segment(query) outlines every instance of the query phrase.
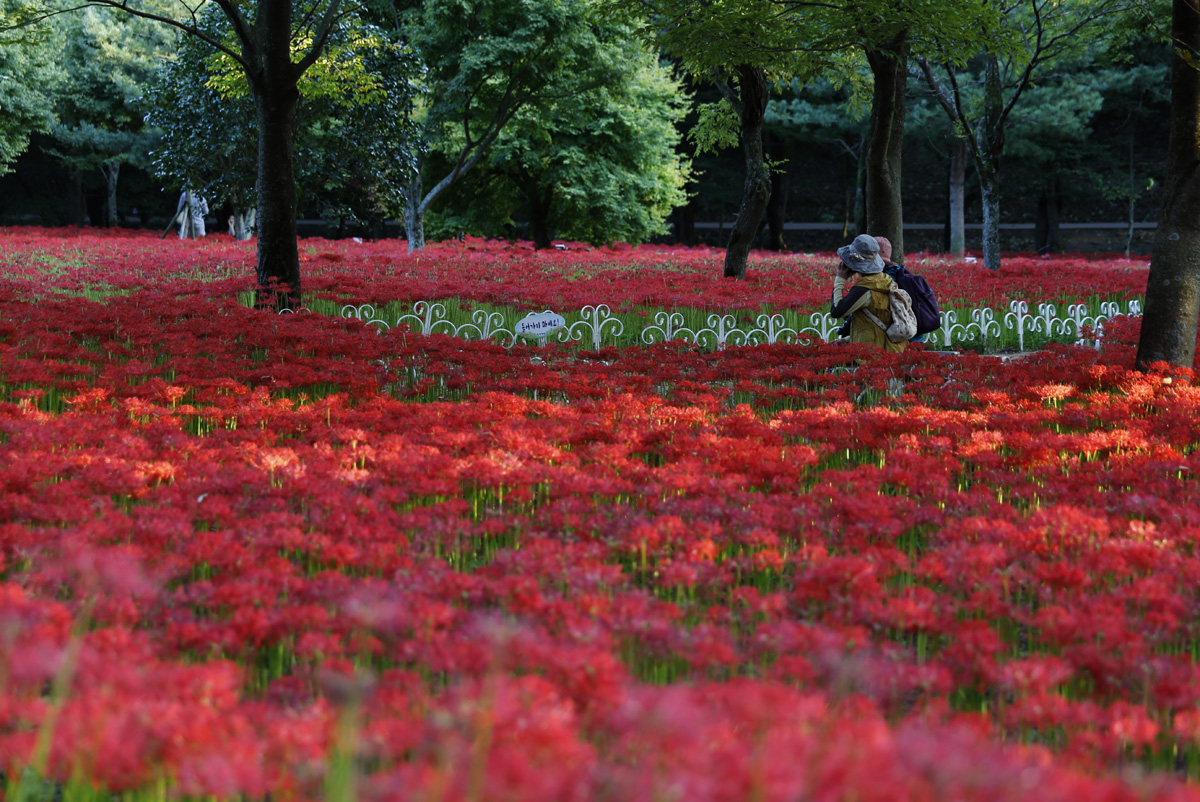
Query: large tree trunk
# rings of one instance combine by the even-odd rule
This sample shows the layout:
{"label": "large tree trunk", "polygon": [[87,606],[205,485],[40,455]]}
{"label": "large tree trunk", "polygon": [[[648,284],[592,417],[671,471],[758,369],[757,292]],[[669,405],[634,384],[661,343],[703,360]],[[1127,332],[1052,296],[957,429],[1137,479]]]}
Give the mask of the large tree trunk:
{"label": "large tree trunk", "polygon": [[256,307],[297,309],[303,304],[296,229],[297,203],[294,164],[294,118],[299,96],[297,84],[299,75],[291,59],[292,0],[260,0],[255,24],[261,61],[259,79],[253,83],[258,129],[258,161],[257,198],[258,250]]}
{"label": "large tree trunk", "polygon": [[984,107],[977,134],[977,163],[983,203],[983,250],[984,266],[990,269],[998,269],[1001,264],[1000,239],[1000,183],[999,178],[1000,160],[1004,143],[1004,136],[1002,119],[1003,101],[1000,69],[998,56],[988,55],[985,60],[984,91]]}
{"label": "large tree trunk", "polygon": [[107,226],[112,227],[119,226],[119,217],[117,209],[117,189],[120,166],[120,162],[115,160],[103,164],[101,170],[105,178],[107,191],[106,200],[106,208]]}
{"label": "large tree trunk", "polygon": [[743,64],[739,69],[739,88],[741,111],[741,132],[746,168],[746,176],[743,195],[737,219],[734,224],[728,244],[724,267],[724,277],[744,280],[748,255],[756,237],[769,201],[771,190],[770,176],[764,161],[762,138],[762,126],[768,98],[768,89],[764,70]]}
{"label": "large tree trunk", "polygon": [[1172,93],[1167,157],[1163,193],[1164,200],[1153,245],[1136,365],[1142,371],[1158,360],[1191,369],[1194,362],[1198,315],[1200,311],[1200,141],[1196,133],[1200,126],[1200,72],[1193,66],[1200,49],[1200,10],[1192,0],[1174,0],[1172,21],[1175,51],[1172,67]]}
{"label": "large tree trunk", "polygon": [[303,304],[296,227],[297,205],[293,150],[294,114],[299,95],[294,80],[290,86],[269,88],[255,96],[259,131],[257,198],[258,250],[256,307],[298,309]]}
{"label": "large tree trunk", "polygon": [[968,158],[968,147],[965,141],[957,138],[952,146],[949,185],[949,238],[948,249],[951,254],[963,254],[965,250],[965,208],[966,166]]}
{"label": "large tree trunk", "polygon": [[871,130],[867,158],[865,202],[866,234],[885,237],[891,242],[893,262],[904,264],[903,219],[901,193],[901,172],[905,119],[905,94],[907,79],[907,34],[905,30],[884,47],[866,54],[874,79]]}

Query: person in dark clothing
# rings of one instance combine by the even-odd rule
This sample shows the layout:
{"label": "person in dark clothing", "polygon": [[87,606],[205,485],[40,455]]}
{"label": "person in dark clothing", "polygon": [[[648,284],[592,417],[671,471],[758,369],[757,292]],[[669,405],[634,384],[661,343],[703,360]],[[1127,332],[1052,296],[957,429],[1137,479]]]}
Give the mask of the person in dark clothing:
{"label": "person in dark clothing", "polygon": [[[879,246],[880,257],[884,263],[883,272],[894,280],[905,271],[904,267],[893,262],[891,258],[892,250],[892,246],[889,240],[884,237],[874,237]],[[922,333],[917,335],[910,339],[910,342],[924,342],[926,335]]]}

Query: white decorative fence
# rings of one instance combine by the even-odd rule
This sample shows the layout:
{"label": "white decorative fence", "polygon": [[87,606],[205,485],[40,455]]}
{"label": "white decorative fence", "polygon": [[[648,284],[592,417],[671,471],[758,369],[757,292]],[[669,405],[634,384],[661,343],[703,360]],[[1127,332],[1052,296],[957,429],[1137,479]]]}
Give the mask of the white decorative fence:
{"label": "white decorative fence", "polygon": [[[371,304],[343,306],[340,314],[383,330],[405,325],[425,335],[437,333],[469,340],[496,340],[505,347],[512,347],[522,335],[545,345],[551,338],[560,342],[587,341],[595,351],[604,345],[614,345],[625,332],[625,324],[604,304],[584,306],[578,313],[562,317],[547,310],[511,322],[499,311],[475,310],[466,322],[457,323],[449,318],[444,303],[419,301],[391,322],[382,318]],[[1038,334],[1040,339],[1073,338],[1076,343],[1100,346],[1104,323],[1119,315],[1140,316],[1142,309],[1138,299],[1124,303],[1104,301],[1093,315],[1085,304],[1069,304],[1061,312],[1055,304],[1039,303],[1033,313],[1026,301],[1012,301],[1003,315],[988,307],[963,310],[941,312],[941,329],[926,335],[926,346],[948,349],[967,344],[984,347],[1001,339],[1003,332],[1015,334],[1018,350],[1025,350],[1028,334]],[[828,342],[834,338],[842,322],[823,312],[807,315],[807,325],[789,327],[783,314],[758,314],[752,326],[739,329],[735,315],[716,313],[707,315],[704,326],[687,327],[684,313],[663,311],[654,314],[652,323],[643,327],[638,340],[646,344],[676,340],[711,349],[722,349],[728,345]]]}

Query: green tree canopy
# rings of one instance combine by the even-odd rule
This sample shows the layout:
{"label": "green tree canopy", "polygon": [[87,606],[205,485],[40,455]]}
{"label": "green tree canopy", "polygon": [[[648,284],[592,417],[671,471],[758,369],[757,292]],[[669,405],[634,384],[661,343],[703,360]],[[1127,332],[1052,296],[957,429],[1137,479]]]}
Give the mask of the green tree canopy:
{"label": "green tree canopy", "polygon": [[[676,150],[680,137],[677,125],[687,111],[686,97],[671,71],[620,25],[586,26],[580,34],[596,38],[586,46],[587,57],[550,75],[551,85],[543,96],[524,105],[498,137],[473,174],[448,196],[444,209],[431,216],[432,229],[440,235],[463,231],[498,236],[519,216],[528,221],[533,241],[544,248],[556,237],[599,243],[617,240],[638,242],[665,231],[664,220],[674,207],[683,203],[689,167]],[[437,173],[447,171],[458,140],[453,139],[432,155],[428,163]]]}
{"label": "green tree canopy", "polygon": [[26,19],[26,6],[19,0],[0,0],[0,174],[8,172],[16,159],[27,148],[31,133],[47,131],[55,121],[54,102],[60,85],[67,78],[59,57],[61,39],[50,26],[34,27],[19,27]]}
{"label": "green tree canopy", "polygon": [[[155,133],[144,124],[143,90],[159,66],[159,61],[174,50],[179,37],[178,30],[108,8],[90,7],[60,17],[54,22],[63,43],[61,58],[70,78],[61,84],[56,101],[57,121],[50,130],[54,145],[50,152],[66,165],[73,178],[72,204],[78,203],[77,188],[83,172],[98,169],[104,176],[108,190],[107,224],[118,224],[117,189],[121,164],[145,166]],[[80,218],[80,211],[71,209],[68,217]],[[162,7],[162,13],[170,13],[171,7]]]}
{"label": "green tree canopy", "polygon": [[[403,32],[420,56],[425,69],[423,102],[412,115],[424,146],[410,164],[410,178],[406,192],[405,221],[410,251],[425,247],[424,219],[432,204],[477,165],[502,132],[528,103],[548,100],[556,94],[554,76],[568,70],[584,71],[594,53],[595,36],[590,33],[591,18],[585,0],[428,0],[403,14]],[[445,169],[432,174],[426,165],[430,152],[446,155]]]}
{"label": "green tree canopy", "polygon": [[[328,48],[300,84],[303,94],[296,111],[296,180],[300,195],[320,199],[322,215],[331,222],[377,223],[400,211],[412,136],[408,115],[415,91],[413,77],[419,68],[408,48],[389,40],[382,30],[353,17],[341,20],[331,31]],[[153,154],[155,170],[177,188],[192,187],[204,193],[211,201],[230,202],[238,211],[255,207],[257,133],[254,104],[243,74],[223,53],[203,39],[190,36],[181,42],[176,55],[165,61],[156,80],[147,92],[150,122],[161,131],[161,139]],[[196,25],[211,38],[222,42],[232,37],[228,18],[213,8],[200,11]]]}

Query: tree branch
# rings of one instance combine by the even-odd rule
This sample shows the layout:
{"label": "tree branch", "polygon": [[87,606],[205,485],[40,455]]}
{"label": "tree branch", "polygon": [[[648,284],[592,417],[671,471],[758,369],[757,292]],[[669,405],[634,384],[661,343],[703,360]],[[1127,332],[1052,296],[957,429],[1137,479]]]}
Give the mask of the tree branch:
{"label": "tree branch", "polygon": [[296,75],[297,79],[320,57],[333,27],[338,18],[338,11],[341,0],[331,0],[330,4],[315,33],[313,44],[308,52],[296,65]]}
{"label": "tree branch", "polygon": [[[250,74],[251,67],[242,54],[235,52],[218,40],[201,31],[194,22],[196,10],[181,2],[192,17],[193,23],[189,24],[155,13],[142,11],[129,6],[129,0],[92,0],[85,5],[112,8],[139,17],[159,22],[168,25],[198,38],[231,58]],[[230,0],[214,0],[224,10]]]}

